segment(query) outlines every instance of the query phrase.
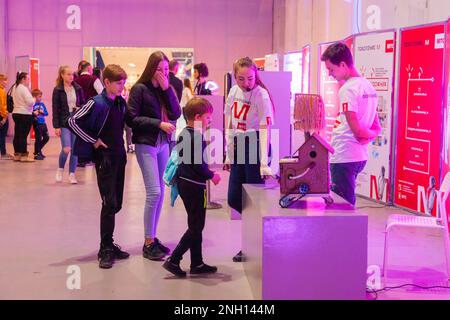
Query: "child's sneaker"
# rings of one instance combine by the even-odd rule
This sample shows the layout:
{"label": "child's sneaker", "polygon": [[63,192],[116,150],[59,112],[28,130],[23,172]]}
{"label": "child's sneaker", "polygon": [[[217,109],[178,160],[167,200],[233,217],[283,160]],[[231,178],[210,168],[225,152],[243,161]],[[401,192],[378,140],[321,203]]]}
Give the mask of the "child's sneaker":
{"label": "child's sneaker", "polygon": [[196,267],[191,267],[190,272],[192,274],[207,274],[216,273],[218,270],[218,268],[214,266],[210,266],[204,263]]}
{"label": "child's sneaker", "polygon": [[116,244],[113,244],[113,248],[115,259],[121,260],[128,259],[130,255],[130,254],[122,250],[120,246]]}
{"label": "child's sneaker", "polygon": [[77,184],[78,182],[76,178],[74,173],[70,173],[69,176],[69,182],[72,184]]}
{"label": "child's sneaker", "polygon": [[236,254],[233,258],[233,262],[243,262],[244,258],[242,251],[238,251],[240,252]]}
{"label": "child's sneaker", "polygon": [[35,155],[34,158],[36,160],[44,160],[44,157],[40,154],[39,153]]}
{"label": "child's sneaker", "polygon": [[180,268],[179,264],[176,264],[172,263],[170,258],[169,258],[164,262],[163,267],[165,269],[171,273],[178,277],[186,277],[187,273]]}
{"label": "child's sneaker", "polygon": [[56,172],[56,182],[61,183],[63,179],[63,170],[65,169],[58,168]]}

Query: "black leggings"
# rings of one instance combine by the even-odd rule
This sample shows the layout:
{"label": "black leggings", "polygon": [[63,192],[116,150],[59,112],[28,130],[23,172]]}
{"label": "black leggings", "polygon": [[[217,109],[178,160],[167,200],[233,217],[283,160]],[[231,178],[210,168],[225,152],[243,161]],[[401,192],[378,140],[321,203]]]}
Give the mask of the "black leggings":
{"label": "black leggings", "polygon": [[27,153],[27,138],[32,126],[33,119],[32,115],[17,114],[13,114],[13,119],[15,123],[14,135],[13,142],[14,150],[15,154],[23,154]]}

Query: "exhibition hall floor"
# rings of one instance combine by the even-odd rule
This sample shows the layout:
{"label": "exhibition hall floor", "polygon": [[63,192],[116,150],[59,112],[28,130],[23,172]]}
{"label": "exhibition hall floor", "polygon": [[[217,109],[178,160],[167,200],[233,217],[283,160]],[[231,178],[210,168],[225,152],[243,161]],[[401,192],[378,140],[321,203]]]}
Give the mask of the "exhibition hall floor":
{"label": "exhibition hall floor", "polygon": [[[208,211],[204,237],[204,256],[207,263],[217,265],[220,270],[217,274],[205,277],[174,278],[161,267],[162,263],[147,260],[142,257],[144,188],[141,173],[134,154],[128,155],[128,161],[123,208],[116,220],[116,242],[132,254],[129,260],[117,262],[111,270],[99,270],[97,260],[100,204],[94,167],[89,167],[77,169],[78,185],[69,185],[66,171],[63,183],[57,184],[54,180],[60,141],[53,138],[44,150],[47,160],[33,163],[17,163],[10,161],[0,161],[0,236],[1,249],[0,270],[0,299],[213,299],[230,300],[253,299],[242,265],[231,261],[232,256],[240,250],[241,222],[230,220],[226,202],[228,176],[224,172],[222,183],[212,189],[212,199],[224,205],[224,209]],[[424,286],[448,285],[445,275],[445,261],[442,238],[437,234],[412,230],[395,234],[392,241],[390,279],[385,285],[393,286],[412,283]],[[389,214],[403,212],[395,208],[387,208],[362,199],[358,199],[358,210],[369,215],[369,237],[368,266],[382,266],[385,222]],[[167,191],[157,236],[173,250],[186,228],[186,214],[179,198],[174,208],[170,208]],[[423,290],[412,286],[380,293],[378,299],[450,299],[450,290],[441,289]],[[69,291],[67,284],[71,271],[70,266],[78,266],[81,271],[81,289]],[[183,269],[189,268],[189,253],[182,262]],[[10,142],[7,148],[12,151]]]}

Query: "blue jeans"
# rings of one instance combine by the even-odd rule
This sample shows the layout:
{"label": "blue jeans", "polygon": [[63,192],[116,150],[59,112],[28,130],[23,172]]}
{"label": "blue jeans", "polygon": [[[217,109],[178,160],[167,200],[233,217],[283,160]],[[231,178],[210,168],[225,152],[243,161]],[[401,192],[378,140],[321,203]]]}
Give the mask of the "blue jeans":
{"label": "blue jeans", "polygon": [[60,169],[64,169],[68,156],[68,154],[64,152],[64,148],[69,147],[70,147],[72,151],[70,153],[69,172],[71,173],[75,173],[78,161],[78,157],[73,154],[73,149],[76,137],[69,129],[65,128],[61,128],[61,138],[60,136],[62,150],[61,150],[59,158],[59,167]]}
{"label": "blue jeans", "polygon": [[164,196],[165,185],[163,181],[163,177],[169,156],[169,142],[158,139],[157,145],[154,147],[149,145],[139,144],[135,144],[135,149],[137,160],[142,172],[146,193],[146,198],[144,210],[144,222],[145,238],[155,239],[157,226],[161,212]]}
{"label": "blue jeans", "polygon": [[1,155],[6,155],[6,138],[9,126],[9,120],[7,119],[4,125],[0,127],[0,151]]}
{"label": "blue jeans", "polygon": [[356,201],[356,196],[355,192],[356,184],[356,179],[360,172],[361,173],[365,166],[367,161],[362,162],[330,164],[331,177],[332,183],[331,190],[340,196],[353,205],[355,205]]}

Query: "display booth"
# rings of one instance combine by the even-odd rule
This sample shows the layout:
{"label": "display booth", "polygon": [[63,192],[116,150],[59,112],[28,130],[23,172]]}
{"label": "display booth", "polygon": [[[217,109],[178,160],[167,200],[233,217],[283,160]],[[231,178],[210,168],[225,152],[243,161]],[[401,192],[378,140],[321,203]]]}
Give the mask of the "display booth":
{"label": "display booth", "polygon": [[355,66],[361,76],[369,80],[377,92],[378,96],[378,104],[377,111],[382,130],[381,135],[373,142],[369,146],[369,157],[366,165],[364,169],[359,175],[357,181],[357,187],[356,191],[358,195],[383,203],[392,203],[391,194],[392,149],[393,145],[392,137],[393,131],[394,90],[396,54],[395,52],[396,34],[396,30],[390,30],[356,35],[354,41],[354,60]]}
{"label": "display booth", "polygon": [[[400,29],[400,54],[398,92],[398,109],[396,119],[397,126],[396,130],[394,204],[413,211],[435,216],[441,203],[440,183],[449,170],[449,110],[448,97],[449,87],[448,82],[449,38],[449,22]],[[444,102],[447,95],[447,103]]]}

